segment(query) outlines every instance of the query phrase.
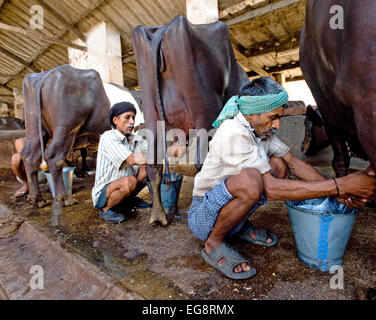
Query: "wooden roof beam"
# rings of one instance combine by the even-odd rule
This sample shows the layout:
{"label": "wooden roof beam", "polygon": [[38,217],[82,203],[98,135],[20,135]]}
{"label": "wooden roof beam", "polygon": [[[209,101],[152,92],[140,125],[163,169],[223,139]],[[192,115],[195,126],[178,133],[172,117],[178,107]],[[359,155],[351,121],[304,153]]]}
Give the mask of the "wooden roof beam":
{"label": "wooden roof beam", "polygon": [[302,81],[304,80],[304,77],[302,76],[295,76],[297,77],[292,77],[286,78],[286,82]]}
{"label": "wooden roof beam", "polygon": [[[84,10],[80,15],[76,17],[72,23],[74,25],[78,23],[93,11],[106,2],[106,0],[97,0]],[[48,44],[45,46],[34,56],[33,61],[37,60],[38,58],[50,48],[51,44]],[[64,30],[56,36],[58,38],[62,37],[67,31],[68,30]]]}
{"label": "wooden roof beam", "polygon": [[13,89],[6,85],[1,85],[0,88],[4,89],[9,92],[12,93],[13,96]]}
{"label": "wooden roof beam", "polygon": [[35,72],[41,72],[33,66],[31,65],[33,64],[26,61],[25,61],[17,56],[11,52],[1,47],[0,48],[0,53],[4,55],[22,65],[25,67],[29,68]]}
{"label": "wooden roof beam", "polygon": [[[93,11],[103,4],[107,0],[97,0],[88,7],[77,17],[75,19],[73,22],[73,26],[74,25],[79,22],[83,19]],[[51,44],[50,43],[45,46],[39,51],[37,53],[34,57],[32,63],[40,57],[44,53],[50,48]],[[68,30],[64,30],[56,36],[58,38],[62,37],[67,31]],[[15,75],[10,78],[11,79],[24,71],[24,68],[21,70]]]}
{"label": "wooden roof beam", "polygon": [[24,77],[24,76],[16,74],[17,75],[8,74],[0,73],[0,77],[3,78],[21,79],[25,78]]}
{"label": "wooden roof beam", "polygon": [[24,34],[24,35],[39,39],[46,42],[58,44],[63,46],[75,48],[75,49],[83,51],[87,51],[87,47],[79,45],[66,41],[60,39],[56,37],[51,37],[45,36],[37,31],[33,31],[9,25],[2,23],[0,23],[0,29],[6,31]]}
{"label": "wooden roof beam", "polygon": [[235,56],[239,64],[246,70],[250,70],[261,76],[266,76],[270,77],[269,73],[264,70],[253,62],[252,61],[252,60],[244,56],[238,49],[234,48],[233,48]]}
{"label": "wooden roof beam", "polygon": [[278,42],[278,46],[276,43],[259,43],[258,42],[257,47],[250,48],[245,50],[245,56],[248,57],[253,57],[270,53],[277,52],[279,53],[282,52],[288,51],[294,49],[298,49],[300,45],[300,38],[301,37],[297,36],[287,40]]}
{"label": "wooden roof beam", "polygon": [[130,54],[128,54],[124,57],[122,61],[123,61],[123,64],[128,64],[126,63],[134,62],[136,60],[135,57],[133,50],[128,53]]}
{"label": "wooden roof beam", "polygon": [[48,10],[53,16],[63,24],[79,38],[85,43],[86,43],[86,37],[81,33],[71,24],[63,17],[57,12],[49,5],[43,0],[34,0],[38,3],[44,8]]}
{"label": "wooden roof beam", "polygon": [[[264,67],[265,71],[263,72],[267,72],[271,75],[274,73],[276,73],[291,69],[298,68],[300,67],[299,61],[291,61],[291,62],[284,64],[271,67]],[[247,75],[250,77],[257,76],[258,73],[254,70],[247,72]]]}
{"label": "wooden roof beam", "polygon": [[254,10],[248,11],[236,17],[232,18],[229,16],[224,17],[220,20],[222,20],[229,26],[242,23],[257,17],[289,6],[300,2],[303,4],[304,0],[282,0],[280,1],[271,3]]}

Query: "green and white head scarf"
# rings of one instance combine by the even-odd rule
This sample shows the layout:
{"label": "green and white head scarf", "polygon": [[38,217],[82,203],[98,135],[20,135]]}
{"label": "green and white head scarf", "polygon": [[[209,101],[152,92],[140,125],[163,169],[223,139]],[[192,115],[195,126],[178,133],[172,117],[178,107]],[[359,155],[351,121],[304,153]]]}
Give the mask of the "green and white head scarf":
{"label": "green and white head scarf", "polygon": [[266,113],[274,110],[286,104],[287,104],[289,98],[287,92],[284,90],[277,94],[273,94],[258,96],[235,96],[231,97],[224,107],[218,117],[212,125],[213,127],[218,128],[224,121],[228,119],[232,119],[240,112],[244,115],[249,115]]}

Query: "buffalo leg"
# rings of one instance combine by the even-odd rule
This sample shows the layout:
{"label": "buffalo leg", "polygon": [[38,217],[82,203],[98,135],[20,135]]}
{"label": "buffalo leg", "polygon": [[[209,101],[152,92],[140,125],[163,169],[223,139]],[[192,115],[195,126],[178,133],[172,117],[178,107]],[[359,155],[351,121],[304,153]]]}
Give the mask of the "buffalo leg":
{"label": "buffalo leg", "polygon": [[86,148],[84,148],[80,149],[80,150],[82,162],[81,160],[81,169],[82,173],[87,172],[85,171],[89,171],[89,167],[88,167],[86,159],[87,159],[87,152]]}
{"label": "buffalo leg", "polygon": [[72,148],[74,143],[75,136],[71,134],[66,133],[64,129],[57,129],[50,145],[46,151],[46,155],[52,179],[54,184],[55,192],[55,200],[63,206],[68,206],[72,205],[76,203],[71,195],[67,195],[65,191],[62,174],[65,160]]}
{"label": "buffalo leg", "polygon": [[[86,147],[81,149],[79,149],[81,154],[81,159],[82,159],[80,168],[78,165],[75,169],[75,175],[79,178],[84,178],[85,176],[85,171],[86,173],[89,169],[89,168],[86,161],[87,153]],[[73,152],[75,151],[72,151],[72,158],[70,159],[67,158],[65,161],[68,166],[72,167],[76,164],[77,165],[77,163],[74,163],[73,158]]]}
{"label": "buffalo leg", "polygon": [[[153,205],[151,211],[150,224],[160,223],[162,225],[167,225],[169,221],[162,204],[161,196],[160,189],[161,191],[162,173],[163,165],[161,165],[159,160],[163,159],[163,148],[159,147],[163,145],[163,134],[161,134],[161,128],[157,128],[158,122],[153,120],[153,116],[152,119],[145,119],[147,123],[152,123],[146,135],[147,140],[148,144],[147,157],[147,164],[146,169],[147,173],[150,183],[152,191],[153,197]],[[154,119],[156,119],[157,115],[154,115]]]}
{"label": "buffalo leg", "polygon": [[153,206],[151,211],[151,215],[149,223],[152,224],[159,223],[163,225],[167,225],[169,221],[167,216],[162,205],[161,195],[160,193],[162,178],[162,165],[147,165],[147,172],[150,182],[153,195]]}
{"label": "buffalo leg", "polygon": [[21,153],[25,168],[29,189],[29,194],[27,198],[28,202],[30,200],[34,207],[40,208],[46,205],[48,203],[42,199],[38,182],[38,174],[39,168],[41,161],[42,155],[41,157],[40,142],[38,136],[36,136],[27,140],[23,149]]}
{"label": "buffalo leg", "polygon": [[350,158],[347,147],[346,143],[343,139],[343,137],[331,134],[332,130],[328,128],[328,130],[327,128],[329,138],[333,149],[334,157],[332,161],[332,165],[337,177],[342,177],[347,175],[348,170],[350,163]]}

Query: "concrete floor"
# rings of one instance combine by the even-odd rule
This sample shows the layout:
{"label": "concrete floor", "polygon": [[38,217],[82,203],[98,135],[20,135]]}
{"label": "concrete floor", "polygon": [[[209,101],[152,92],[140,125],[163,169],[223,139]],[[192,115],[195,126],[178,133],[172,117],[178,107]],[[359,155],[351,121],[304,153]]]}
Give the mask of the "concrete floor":
{"label": "concrete floor", "polygon": [[[74,181],[73,193],[79,204],[66,208],[47,207],[40,209],[31,208],[24,199],[14,199],[13,194],[19,185],[12,174],[1,174],[0,179],[0,296],[16,299],[207,299],[258,299],[294,299],[356,299],[355,290],[359,287],[376,287],[376,244],[375,239],[376,209],[366,208],[359,213],[344,256],[344,289],[330,289],[330,280],[333,275],[308,268],[297,259],[296,247],[285,204],[279,201],[271,202],[257,210],[250,220],[256,225],[265,227],[279,236],[279,242],[275,247],[269,248],[249,244],[240,240],[230,240],[230,244],[248,259],[257,272],[256,276],[246,280],[236,281],[226,278],[213,268],[204,262],[200,255],[203,243],[194,237],[188,228],[186,211],[190,204],[194,178],[185,175],[179,201],[179,217],[166,227],[148,225],[150,209],[129,210],[126,221],[119,225],[109,224],[99,217],[92,205],[90,194],[94,180],[92,176]],[[28,271],[32,265],[41,265],[45,272],[44,290],[30,290],[29,281],[32,275]],[[51,199],[48,188],[45,184],[42,188],[44,197]],[[139,195],[146,200],[151,199],[146,188]]]}

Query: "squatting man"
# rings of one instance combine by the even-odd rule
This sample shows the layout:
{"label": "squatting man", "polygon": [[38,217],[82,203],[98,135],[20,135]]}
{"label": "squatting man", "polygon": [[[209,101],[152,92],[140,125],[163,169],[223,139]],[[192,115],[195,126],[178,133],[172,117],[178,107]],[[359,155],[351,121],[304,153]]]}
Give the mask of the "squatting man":
{"label": "squatting man", "polygon": [[[234,279],[247,279],[257,272],[235,249],[226,244],[226,237],[236,236],[253,244],[268,246],[274,246],[278,240],[277,236],[264,229],[254,227],[248,219],[255,210],[269,200],[301,200],[331,196],[351,208],[363,206],[376,190],[376,179],[373,171],[357,172],[341,178],[327,179],[310,165],[295,157],[289,150],[288,146],[278,139],[274,133],[280,128],[280,120],[288,100],[288,94],[279,84],[267,77],[262,77],[252,81],[242,88],[239,95],[231,98],[226,104],[213,125],[217,130],[210,144],[210,148],[201,170],[195,177],[192,201],[188,214],[188,225],[195,236],[205,242],[201,254],[204,260],[228,277]],[[289,171],[301,180],[285,180]]]}
{"label": "squatting man", "polygon": [[143,202],[140,198],[134,197],[146,186],[146,159],[147,141],[140,136],[132,132],[134,128],[136,112],[134,105],[128,102],[122,102],[114,105],[110,110],[109,118],[112,128],[101,135],[98,147],[96,172],[95,179],[95,184],[92,190],[92,198],[94,206],[99,210],[100,216],[110,223],[121,223],[125,218],[122,212],[128,207],[135,205],[142,208],[151,207],[151,204]]}

